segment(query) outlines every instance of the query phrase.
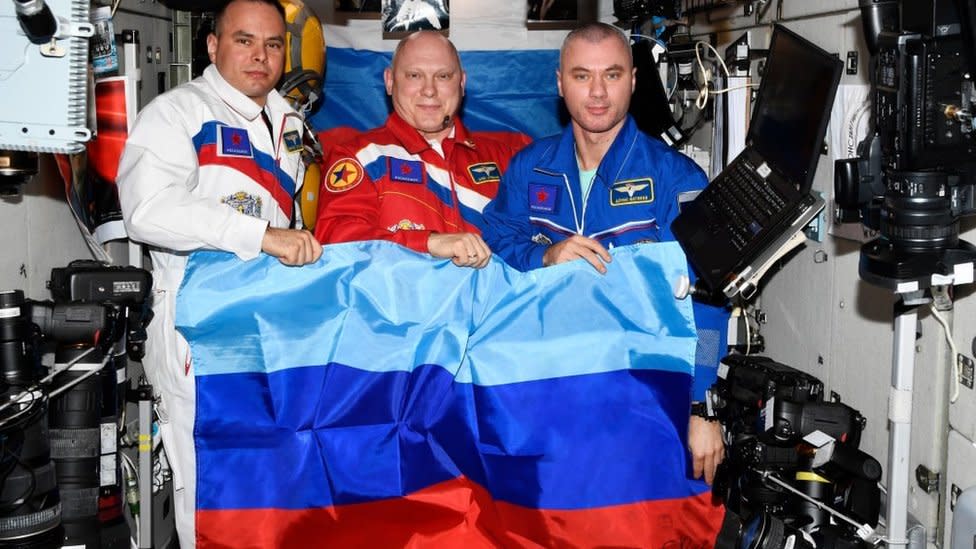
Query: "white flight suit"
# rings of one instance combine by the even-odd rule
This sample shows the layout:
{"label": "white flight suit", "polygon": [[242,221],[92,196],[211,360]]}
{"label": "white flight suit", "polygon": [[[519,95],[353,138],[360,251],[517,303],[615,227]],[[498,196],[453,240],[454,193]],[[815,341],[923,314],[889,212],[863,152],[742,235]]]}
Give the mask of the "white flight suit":
{"label": "white flight suit", "polygon": [[196,466],[193,436],[195,405],[195,389],[188,344],[174,328],[175,301],[189,253],[202,249],[231,251],[245,261],[258,256],[267,226],[286,228],[290,226],[296,190],[303,180],[304,168],[301,159],[302,119],[275,90],[268,95],[265,109],[271,119],[271,131],[261,115],[262,108],[223,79],[213,64],[196,79],[156,98],[140,112],[121,156],[117,182],[124,219],[129,238],[151,246],[154,285],[152,309],[155,315],[148,327],[144,364],[146,373],[161,401],[159,408],[162,440],[173,472],[177,532],[183,549],[195,547]]}

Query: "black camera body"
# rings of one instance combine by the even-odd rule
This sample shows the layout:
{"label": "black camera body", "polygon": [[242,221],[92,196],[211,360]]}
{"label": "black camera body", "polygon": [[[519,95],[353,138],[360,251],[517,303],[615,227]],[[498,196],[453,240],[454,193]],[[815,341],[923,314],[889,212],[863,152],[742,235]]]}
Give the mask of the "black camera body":
{"label": "black camera body", "polygon": [[[859,412],[843,403],[824,401],[822,382],[815,377],[765,357],[730,355],[722,360],[717,381],[709,393],[716,419],[722,423],[725,431],[726,458],[719,469],[713,489],[734,515],[743,519],[737,547],[780,547],[775,540],[792,533],[805,533],[817,547],[868,547],[847,523],[833,520],[823,506],[853,518],[861,524],[876,525],[880,509],[880,492],[877,483],[881,475],[881,466],[877,460],[857,448],[866,421]],[[780,484],[785,484],[807,497],[802,497]]]}
{"label": "black camera body", "polygon": [[867,281],[885,287],[896,287],[899,281],[923,279],[942,270],[951,271],[952,265],[976,260],[976,248],[959,238],[959,218],[976,212],[976,120],[976,89],[973,78],[972,28],[959,22],[972,14],[974,0],[923,0],[875,2],[860,1],[866,39],[872,54],[871,67],[873,132],[858,145],[858,157],[835,162],[835,193],[838,220],[847,221],[860,220],[866,227],[879,231],[880,239],[863,247],[860,274]]}
{"label": "black camera body", "polygon": [[973,113],[973,81],[965,71],[961,38],[958,34],[945,36],[927,36],[922,33],[882,31],[878,37],[879,51],[875,73],[876,127],[881,139],[884,167],[890,170],[911,170],[942,169],[959,166],[965,168],[973,161],[969,158],[976,150],[976,136],[971,117],[961,113]]}
{"label": "black camera body", "polygon": [[46,337],[61,344],[94,344],[103,346],[106,353],[109,345],[124,341],[128,355],[137,361],[143,357],[146,334],[145,327],[152,318],[148,300],[152,285],[152,278],[149,272],[143,269],[125,266],[107,266],[95,261],[79,260],[71,263],[66,267],[53,269],[48,286],[55,301],[31,302],[31,319]]}
{"label": "black camera body", "polygon": [[[6,449],[0,461],[0,516],[17,518],[0,522],[0,545],[37,548],[60,547],[64,545],[98,547],[102,528],[114,528],[123,522],[116,441],[106,442],[105,432],[116,429],[123,390],[126,352],[141,358],[146,326],[150,320],[149,299],[151,276],[142,268],[107,266],[91,261],[78,261],[54,270],[48,284],[55,301],[29,301],[20,290],[0,292],[0,443]],[[54,346],[54,364],[50,375],[40,361],[42,345]]]}
{"label": "black camera body", "polygon": [[107,266],[95,261],[80,260],[71,262],[67,267],[52,269],[51,277],[48,286],[55,301],[64,302],[107,303],[119,305],[141,305],[146,302],[152,285],[152,278],[149,272],[143,269],[127,266]]}

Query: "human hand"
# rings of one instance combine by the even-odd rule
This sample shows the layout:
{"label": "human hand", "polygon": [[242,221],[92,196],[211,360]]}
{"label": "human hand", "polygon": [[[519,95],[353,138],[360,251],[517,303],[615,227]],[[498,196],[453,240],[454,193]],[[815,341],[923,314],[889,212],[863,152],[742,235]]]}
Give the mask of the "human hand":
{"label": "human hand", "polygon": [[261,250],[279,259],[282,264],[296,266],[312,263],[318,260],[322,253],[322,246],[309,231],[268,227],[262,240]]}
{"label": "human hand", "polygon": [[703,474],[706,482],[712,485],[715,475],[716,468],[724,460],[724,446],[720,422],[714,421],[709,421],[701,417],[694,415],[690,417],[688,432],[688,444],[693,462],[693,478],[701,478]]}
{"label": "human hand", "polygon": [[451,259],[455,265],[464,267],[483,268],[490,262],[491,252],[487,245],[480,236],[474,233],[431,233],[428,239],[428,251],[434,257]]}
{"label": "human hand", "polygon": [[574,236],[548,247],[543,256],[543,266],[549,266],[582,258],[591,264],[600,274],[606,274],[606,266],[603,264],[612,261],[608,251],[596,240],[578,235]]}

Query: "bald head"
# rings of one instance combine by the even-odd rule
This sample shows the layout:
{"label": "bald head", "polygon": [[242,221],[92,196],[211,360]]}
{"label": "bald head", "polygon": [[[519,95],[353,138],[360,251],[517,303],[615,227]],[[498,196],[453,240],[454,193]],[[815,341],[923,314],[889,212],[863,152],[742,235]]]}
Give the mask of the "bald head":
{"label": "bald head", "polygon": [[618,41],[628,53],[628,59],[631,68],[633,65],[633,58],[629,40],[625,34],[618,28],[612,25],[600,22],[591,22],[575,29],[568,34],[564,40],[560,50],[560,67],[563,68],[565,61],[565,55],[568,45],[576,41],[586,42],[592,44],[597,44],[609,38]]}
{"label": "bald head", "polygon": [[394,51],[390,67],[395,69],[396,64],[403,50],[415,47],[426,49],[435,48],[446,48],[448,52],[452,55],[459,69],[461,64],[458,52],[453,43],[441,33],[433,31],[422,30],[412,33],[400,40]]}
{"label": "bald head", "polygon": [[404,38],[398,45],[390,66],[384,72],[385,87],[392,100],[394,110],[399,117],[416,129],[428,140],[439,141],[449,134],[454,126],[454,119],[464,94],[465,78],[457,50],[447,38],[437,32],[421,31]]}

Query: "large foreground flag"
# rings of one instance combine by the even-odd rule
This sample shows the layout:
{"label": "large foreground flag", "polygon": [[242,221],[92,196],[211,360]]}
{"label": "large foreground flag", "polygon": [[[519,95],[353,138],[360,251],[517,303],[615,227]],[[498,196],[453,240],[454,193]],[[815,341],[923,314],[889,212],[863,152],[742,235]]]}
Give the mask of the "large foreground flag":
{"label": "large foreground flag", "polygon": [[466,269],[384,242],[329,245],[317,265],[289,268],[266,256],[244,264],[229,254],[199,253],[191,258],[177,306],[177,324],[190,343],[197,377],[197,547],[260,548],[367,547],[602,547],[711,548],[724,514],[702,482],[688,480],[685,441],[695,340],[691,304],[671,297],[672,282],[686,271],[686,260],[674,242],[615,249],[606,276],[580,261],[520,274],[496,259],[483,270]]}

